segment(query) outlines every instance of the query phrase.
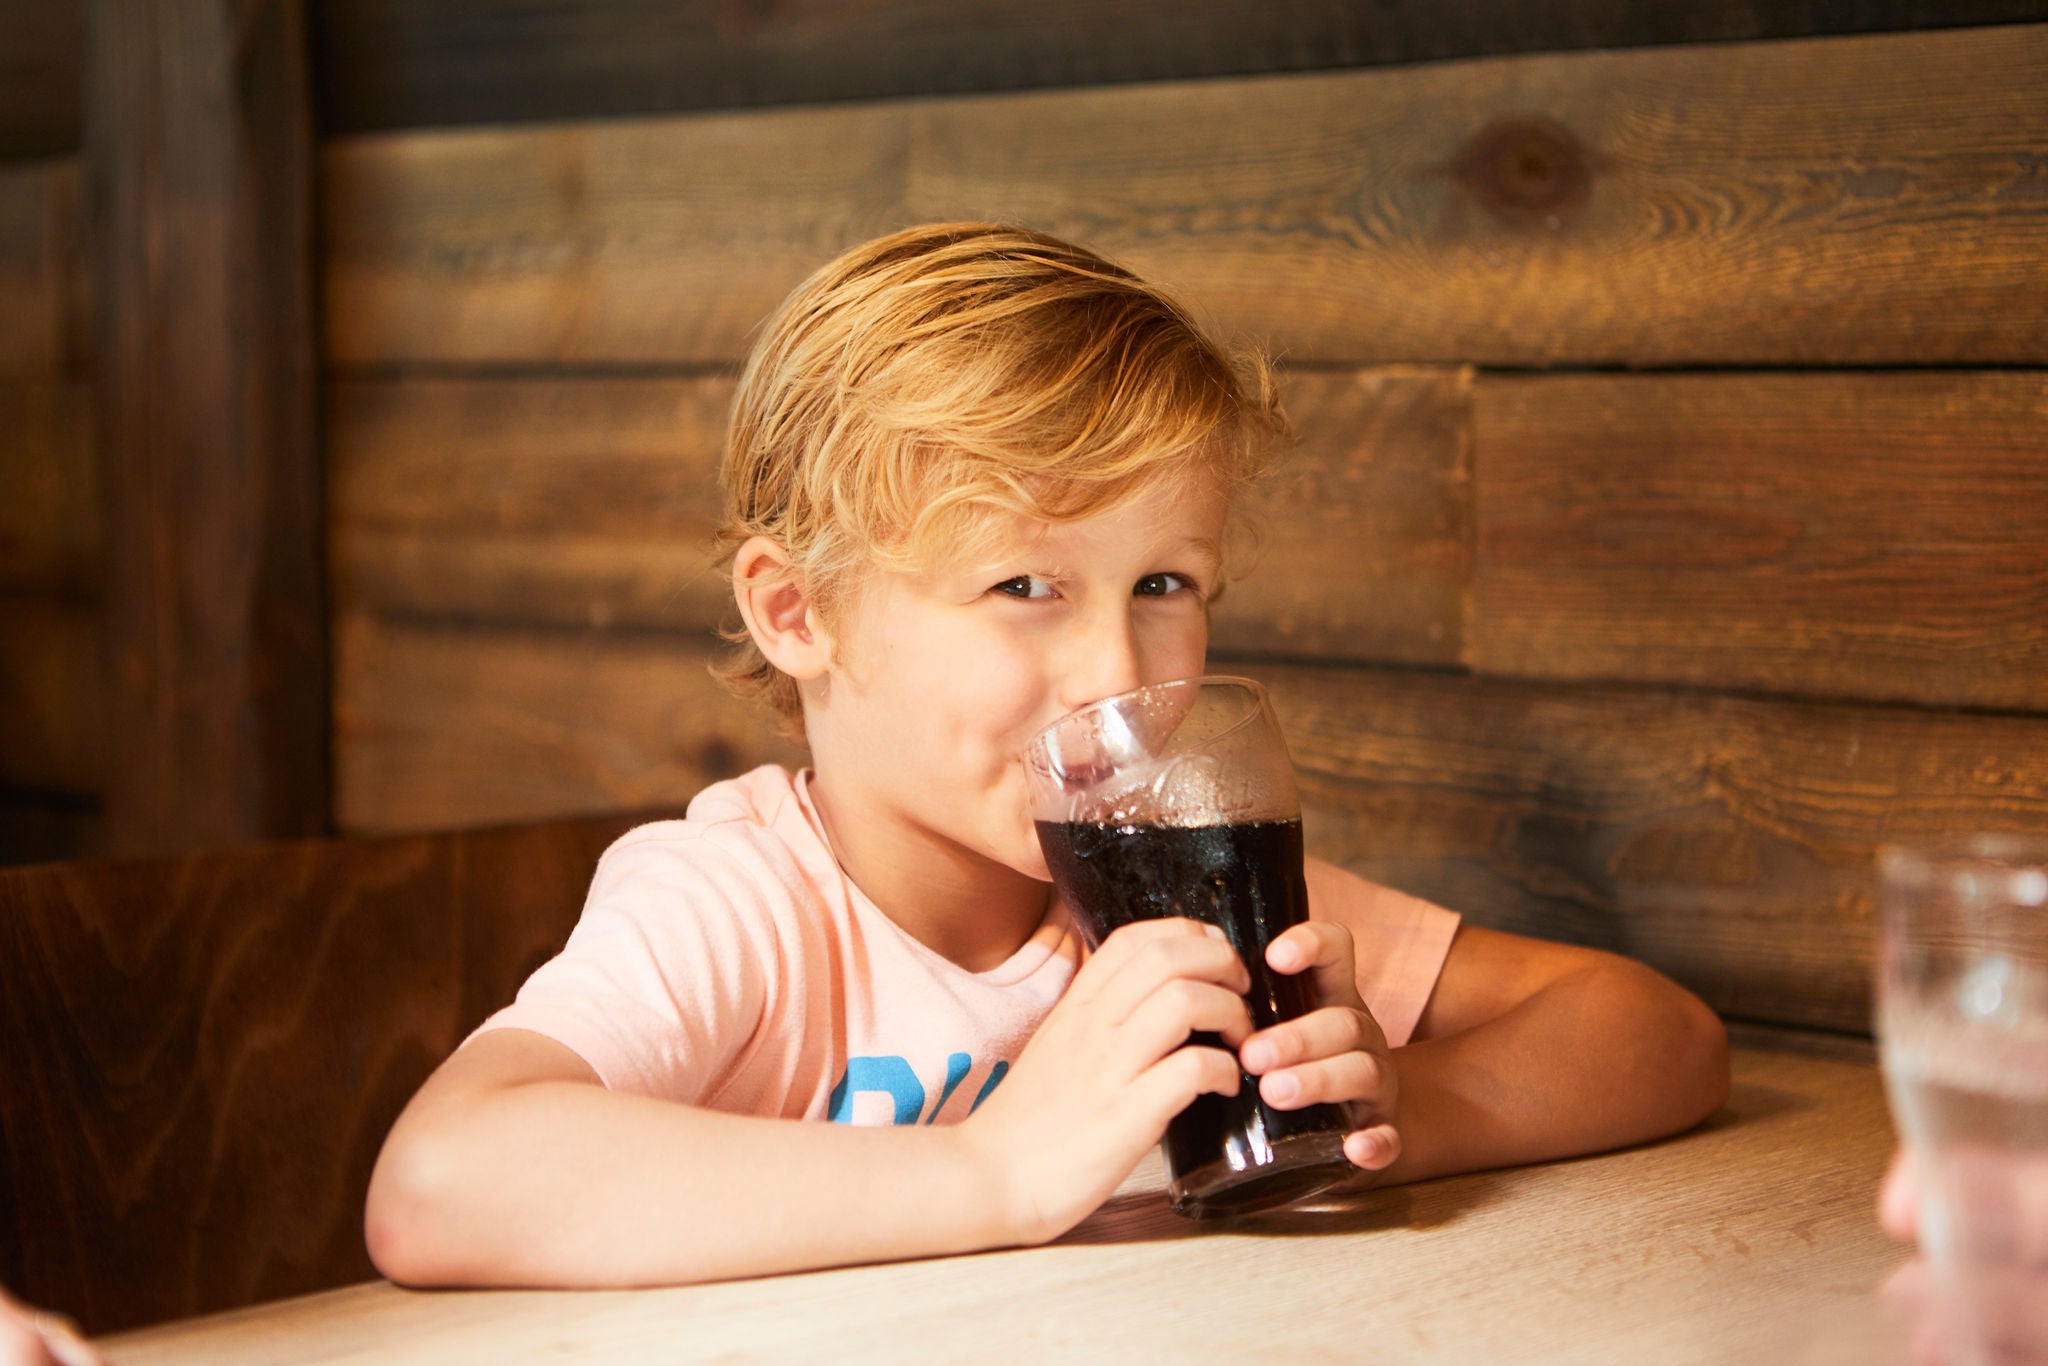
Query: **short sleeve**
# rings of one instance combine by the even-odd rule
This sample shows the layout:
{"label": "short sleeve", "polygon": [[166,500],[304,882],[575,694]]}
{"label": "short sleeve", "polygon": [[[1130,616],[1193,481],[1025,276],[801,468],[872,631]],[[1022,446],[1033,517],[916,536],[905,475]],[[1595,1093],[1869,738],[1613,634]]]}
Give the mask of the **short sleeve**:
{"label": "short sleeve", "polygon": [[533,972],[511,1005],[491,1016],[476,1032],[515,1027],[556,1039],[588,1063],[607,1088],[701,1104],[755,1034],[773,985],[769,975],[774,961],[769,909],[760,902],[775,883],[751,875],[745,848],[677,821],[629,832],[600,860],[581,916],[560,954]]}
{"label": "short sleeve", "polygon": [[1321,860],[1308,859],[1306,869],[1311,918],[1344,925],[1354,939],[1359,991],[1393,1048],[1409,1041],[1433,990],[1460,921],[1458,914],[1404,893],[1369,882]]}

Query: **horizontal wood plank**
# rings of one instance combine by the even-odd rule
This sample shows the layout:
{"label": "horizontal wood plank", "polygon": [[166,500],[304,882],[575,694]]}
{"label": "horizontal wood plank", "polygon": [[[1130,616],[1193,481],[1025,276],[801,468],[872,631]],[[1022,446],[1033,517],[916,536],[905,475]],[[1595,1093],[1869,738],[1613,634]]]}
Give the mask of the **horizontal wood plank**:
{"label": "horizontal wood plank", "polygon": [[328,390],[328,513],[336,608],[546,624],[703,630],[718,627],[731,608],[730,589],[712,567],[711,539],[721,514],[716,472],[733,385],[730,378],[542,379],[415,379],[337,382]]}
{"label": "horizontal wood plank", "polygon": [[1287,0],[1257,4],[1147,0],[1105,6],[1085,0],[873,0],[857,5],[733,6],[723,0],[561,0],[541,7],[521,0],[442,0],[430,6],[399,0],[330,0],[312,5],[324,127],[340,132],[670,112],[682,110],[1252,74],[1528,52],[1908,29],[2048,18],[2041,0],[1728,0],[1651,6],[1552,0],[1380,0],[1370,7]]}
{"label": "horizontal wood plank", "polygon": [[92,603],[49,594],[0,592],[0,784],[78,794],[100,792],[105,768],[105,694],[101,616]]}
{"label": "horizontal wood plank", "polygon": [[1481,672],[1559,678],[1604,678],[2048,711],[2048,372],[1948,374],[1487,377],[1475,397],[1478,546],[1469,660]]}
{"label": "horizontal wood plank", "polygon": [[101,552],[97,470],[92,442],[90,389],[85,384],[46,378],[12,378],[0,373],[0,488],[7,492],[0,499],[0,590],[43,590],[75,597],[90,596],[97,591]]}
{"label": "horizontal wood plank", "polygon": [[373,1158],[400,1108],[438,1062],[562,942],[577,915],[599,852],[634,819],[615,815],[589,821],[393,840],[307,842],[247,848],[184,859],[112,862],[0,871],[0,1031],[17,1045],[0,1074],[0,1283],[35,1303],[60,1307],[99,1332],[358,1281],[373,1274],[362,1240],[362,1210]]}
{"label": "horizontal wood plank", "polygon": [[1612,948],[1658,966],[1731,1017],[1861,1032],[1869,1030],[1872,853],[1879,843],[1984,829],[2048,833],[2048,719],[1933,714],[1902,708],[1806,704],[1638,689],[1590,689],[1472,679],[1427,672],[1252,666],[1270,685],[1300,773],[1312,847],[1364,875],[1456,908],[1481,925]]}
{"label": "horizontal wood plank", "polygon": [[[330,513],[337,605],[402,616],[434,615],[513,623],[705,630],[727,623],[733,610],[725,578],[711,567],[710,541],[720,512],[715,472],[733,383],[726,378],[353,380],[330,385]],[[1470,544],[1467,431],[1471,376],[1462,370],[1288,373],[1283,394],[1302,441],[1251,498],[1246,576],[1231,586],[1216,612],[1215,640],[1226,648],[1440,663],[1459,659]]]}
{"label": "horizontal wood plank", "polygon": [[60,373],[77,376],[87,371],[91,339],[88,259],[82,233],[79,165],[76,156],[14,163],[0,162],[0,375]]}
{"label": "horizontal wood plank", "polygon": [[[1652,962],[1737,1017],[1854,1031],[1868,1029],[1869,867],[1879,842],[1976,829],[2048,830],[2048,720],[1467,679],[1439,672],[1247,664],[1219,654],[1217,664],[1249,668],[1272,683],[1297,761],[1318,849],[1368,875],[1467,912],[1478,923],[1605,946]],[[767,735],[759,716],[724,697],[704,675],[706,645],[680,636],[553,635],[354,620],[344,633],[337,740],[342,820],[354,828],[402,828],[687,800],[703,783],[763,760],[800,761],[800,751]]]}
{"label": "horizontal wood plank", "polygon": [[802,763],[802,748],[776,735],[765,713],[728,695],[707,672],[717,641],[703,634],[586,634],[440,627],[352,616],[342,619],[336,639],[336,822],[344,829],[364,832],[429,829],[686,803],[702,786],[766,762]]}
{"label": "horizontal wood plank", "polygon": [[1182,292],[1228,333],[1257,337],[1297,359],[1544,365],[2004,363],[2048,360],[2048,211],[2040,146],[2048,121],[2048,25],[1523,58],[1344,73],[341,140],[325,152],[328,349],[335,363],[730,363],[744,353],[749,330],[795,282],[841,247],[912,221],[965,216],[1016,219],[1084,240]]}
{"label": "horizontal wood plank", "polygon": [[[1258,545],[1216,611],[1214,645],[1232,653],[1343,661],[1462,664],[1491,675],[1667,683],[1809,695],[2048,711],[2048,380],[2037,372],[1518,376],[1394,368],[1284,372],[1282,390],[1302,439],[1249,501]],[[357,379],[331,385],[330,502],[336,597],[344,609],[509,623],[703,630],[727,621],[731,602],[707,550],[717,515],[715,468],[731,380],[709,378]]]}
{"label": "horizontal wood plank", "polygon": [[1451,665],[1462,658],[1471,566],[1471,371],[1396,368],[1345,372],[1288,372],[1283,379],[1283,397],[1300,441],[1246,500],[1258,547],[1243,578],[1229,585],[1213,616],[1212,648],[1242,652]]}

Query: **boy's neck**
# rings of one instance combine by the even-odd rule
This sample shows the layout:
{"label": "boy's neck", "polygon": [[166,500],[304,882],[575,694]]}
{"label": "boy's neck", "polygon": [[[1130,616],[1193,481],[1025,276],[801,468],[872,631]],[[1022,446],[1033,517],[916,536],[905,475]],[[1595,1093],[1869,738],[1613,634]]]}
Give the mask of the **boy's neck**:
{"label": "boy's neck", "polygon": [[[994,970],[1016,954],[1043,922],[1050,900],[1050,886],[916,825],[899,813],[864,803],[813,773],[808,791],[837,861],[850,880],[896,925],[931,950],[971,973]],[[857,819],[844,818],[850,810],[861,813]]]}

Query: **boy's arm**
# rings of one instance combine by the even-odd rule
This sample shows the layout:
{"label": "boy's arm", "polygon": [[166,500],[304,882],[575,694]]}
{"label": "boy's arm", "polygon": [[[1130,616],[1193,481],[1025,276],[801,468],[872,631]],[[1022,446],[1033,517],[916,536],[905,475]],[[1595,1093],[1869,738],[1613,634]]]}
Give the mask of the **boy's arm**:
{"label": "boy's arm", "polygon": [[1000,1240],[1000,1202],[947,1128],[861,1129],[737,1117],[605,1089],[583,1059],[551,1038],[519,1029],[500,1029],[479,1037],[443,1064],[407,1108],[387,1140],[371,1182],[365,1224],[369,1250],[380,1272],[407,1284],[602,1286],[671,1283],[984,1247]]}
{"label": "boy's arm", "polygon": [[1463,925],[1459,928],[1412,1042],[1391,1055],[1398,1081],[1401,1154],[1382,1179],[1397,1182],[1604,1150],[1675,1133],[1708,1117],[1726,1101],[1729,1085],[1726,1031],[1717,1017],[1698,998],[1648,967],[1611,954]]}
{"label": "boy's arm", "polygon": [[1245,969],[1220,933],[1183,919],[1129,926],[1104,940],[990,1099],[959,1125],[869,1127],[736,1116],[605,1089],[575,1052],[535,1032],[501,1028],[476,1038],[441,1065],[393,1126],[372,1178],[364,1223],[373,1261],[391,1279],[411,1284],[610,1286],[680,1283],[1045,1241],[1072,1226],[1103,1200],[1195,1094],[1236,1090],[1239,1070],[1226,1050],[1182,1045],[1192,1030],[1218,1031],[1234,1046],[1248,1034]]}

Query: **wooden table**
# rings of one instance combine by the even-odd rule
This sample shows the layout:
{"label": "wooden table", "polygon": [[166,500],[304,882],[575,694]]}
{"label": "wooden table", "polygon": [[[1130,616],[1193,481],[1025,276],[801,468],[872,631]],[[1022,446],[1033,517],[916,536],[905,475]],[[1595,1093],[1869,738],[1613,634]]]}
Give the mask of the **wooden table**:
{"label": "wooden table", "polygon": [[1156,1157],[1074,1234],[1049,1247],[678,1289],[619,1292],[410,1292],[379,1283],[138,1331],[101,1344],[114,1366],[268,1363],[493,1363],[540,1358],[622,1362],[696,1360],[1026,1360],[1078,1357],[1135,1361],[1844,1362],[1885,1361],[1893,1352],[1872,1291],[1903,1254],[1874,1227],[1874,1195],[1892,1139],[1877,1073],[1864,1058],[1749,1043],[1737,1048],[1732,1099],[1703,1129],[1644,1149],[1371,1193],[1327,1210],[1229,1230],[1188,1224],[1166,1210]]}

